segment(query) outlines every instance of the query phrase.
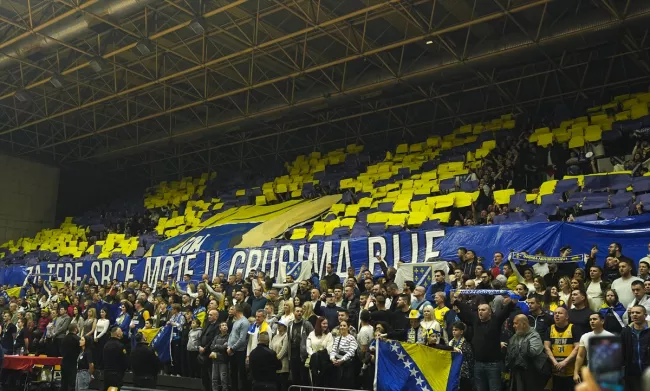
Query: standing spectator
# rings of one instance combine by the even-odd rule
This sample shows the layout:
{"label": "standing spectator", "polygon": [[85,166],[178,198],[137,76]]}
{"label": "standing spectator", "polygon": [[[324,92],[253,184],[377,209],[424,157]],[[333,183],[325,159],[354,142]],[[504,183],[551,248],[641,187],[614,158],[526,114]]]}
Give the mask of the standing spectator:
{"label": "standing spectator", "polygon": [[[109,337],[108,333],[110,325],[106,308],[102,308],[100,311],[100,319],[98,319],[94,333],[93,339],[98,351],[103,351],[104,346]],[[103,358],[101,355],[97,355],[95,365],[98,369],[102,370],[104,367],[103,362]]]}
{"label": "standing spectator", "polygon": [[235,304],[235,312],[234,321],[228,341],[228,346],[227,353],[230,357],[231,383],[233,391],[247,391],[246,367],[245,365],[249,323],[247,318],[243,316],[243,304]]}
{"label": "standing spectator", "polygon": [[250,302],[252,314],[253,313],[255,313],[259,310],[264,310],[264,308],[267,302],[266,298],[262,296],[262,286],[258,286],[253,289],[254,295],[251,299],[251,304]]}
{"label": "standing spectator", "polygon": [[354,288],[350,286],[346,286],[344,290],[344,297],[343,301],[342,306],[348,313],[352,324],[358,324],[358,320],[360,309],[360,300],[355,294]]}
{"label": "standing spectator", "polygon": [[186,347],[187,355],[187,361],[189,364],[189,373],[190,377],[196,378],[200,378],[200,365],[198,361],[199,349],[200,342],[203,331],[200,325],[200,321],[196,318],[191,320],[190,330],[188,336],[188,342]]}
{"label": "standing spectator", "polygon": [[550,328],[544,339],[545,350],[553,366],[553,391],[571,391],[573,388],[573,378],[575,358],[577,356],[580,336],[572,324],[569,323],[568,312],[565,307],[558,307],[554,314],[554,323]]}
{"label": "standing spectator", "polygon": [[503,263],[504,257],[503,253],[499,252],[496,252],[493,257],[493,263],[491,268],[490,269],[490,273],[492,274],[492,278],[496,278],[498,275],[503,274]]}
{"label": "standing spectator", "polygon": [[334,274],[334,269],[332,264],[331,263],[327,263],[326,268],[326,274],[322,279],[323,283],[324,281],[327,289],[334,289],[335,286],[341,283],[340,277],[335,273]]}
{"label": "standing spectator", "polygon": [[330,380],[332,380],[331,386],[338,386],[342,384],[353,386],[355,383],[355,365],[354,361],[356,357],[356,352],[358,347],[356,339],[349,332],[349,325],[347,321],[343,321],[339,323],[340,335],[334,339],[330,355],[330,359],[335,370],[334,375]]}
{"label": "standing spectator", "polygon": [[435,282],[429,286],[426,297],[426,300],[433,303],[435,300],[435,295],[438,291],[444,293],[445,303],[449,303],[449,294],[452,288],[450,284],[445,281],[445,272],[442,270],[434,270],[434,278]]}
{"label": "standing spectator", "polygon": [[308,356],[306,346],[306,342],[308,337],[313,330],[313,326],[307,321],[303,319],[303,313],[301,307],[294,309],[294,320],[288,326],[289,350],[289,362],[292,381],[293,385],[310,385],[309,373],[305,365]]}
{"label": "standing spectator", "polygon": [[605,302],[599,312],[604,316],[604,329],[615,334],[619,334],[624,326],[625,328],[625,323],[622,319],[626,311],[626,309],[618,299],[618,296],[615,290],[611,289],[606,291]]}
{"label": "standing spectator", "polygon": [[648,260],[643,260],[643,259],[647,259],[649,257],[645,257],[640,261],[639,260],[638,269],[638,277],[642,279],[643,281],[647,281],[650,280],[650,259]]}
{"label": "standing spectator", "polygon": [[58,310],[59,317],[58,315],[55,325],[52,331],[53,333],[53,351],[55,356],[60,356],[60,349],[63,339],[66,334],[71,321],[71,317],[67,313],[67,306],[61,306]]}
{"label": "standing spectator", "polygon": [[629,264],[631,268],[631,274],[635,276],[636,272],[634,265],[634,261],[630,258],[623,255],[622,252],[623,247],[621,243],[614,242],[609,245],[608,250],[608,255],[616,258],[619,262],[625,262]]}
{"label": "standing spectator", "polygon": [[510,339],[507,346],[506,365],[511,371],[511,391],[543,391],[548,379],[543,373],[543,368],[547,358],[544,352],[544,345],[540,336],[536,330],[530,326],[526,315],[520,314],[515,317],[513,322],[515,333]]}
{"label": "standing spectator", "polygon": [[434,297],[434,299],[436,306],[433,310],[435,319],[440,326],[442,334],[442,341],[450,341],[452,333],[452,326],[455,322],[457,318],[455,311],[449,308],[445,304],[445,297],[443,292],[437,292]]}
{"label": "standing spectator", "polygon": [[508,296],[503,302],[505,308],[493,315],[491,308],[488,304],[479,304],[477,313],[472,312],[469,306],[460,300],[456,300],[455,304],[459,310],[458,317],[466,324],[471,324],[473,331],[472,345],[474,350],[475,364],[475,369],[474,374],[476,385],[478,391],[500,391],[501,387],[501,352],[500,343],[501,327],[510,314],[515,309],[515,305]]}
{"label": "standing spectator", "polygon": [[[462,354],[462,359],[459,391],[474,391],[474,383],[473,379],[474,373],[474,357],[472,349],[469,343],[465,338],[464,335],[466,328],[465,323],[458,321],[451,326],[452,332],[452,337],[448,343],[448,345],[454,349],[453,350]],[[430,334],[429,341],[433,342],[431,336],[435,334]]]}
{"label": "standing spectator", "polygon": [[591,328],[589,318],[592,311],[587,305],[587,297],[585,291],[581,289],[575,289],[572,293],[573,308],[569,309],[569,322],[574,325],[577,329],[576,331],[581,335],[588,332]]}
{"label": "standing spectator", "polygon": [[507,277],[506,287],[510,290],[515,290],[518,283],[518,279],[512,268],[511,264],[507,263],[509,264],[504,264],[503,268],[504,276]]}
{"label": "standing spectator", "polygon": [[90,383],[93,379],[94,370],[94,366],[92,354],[92,350],[88,348],[85,337],[81,336],[79,340],[81,351],[78,357],[76,364],[77,371],[76,376],[76,391],[86,391],[89,389]]}
{"label": "standing spectator", "polygon": [[2,331],[0,335],[0,343],[2,347],[3,353],[11,355],[13,354],[14,341],[17,333],[17,329],[15,325],[11,321],[11,315],[9,311],[5,311],[3,314],[3,318]]}
{"label": "standing spectator", "polygon": [[634,297],[633,301],[629,304],[626,312],[623,316],[623,321],[627,324],[631,323],[628,312],[632,307],[636,305],[640,305],[646,308],[646,312],[650,314],[650,298],[645,292],[644,282],[636,280],[638,281],[632,281],[631,286],[632,292]]}
{"label": "standing spectator", "polygon": [[644,371],[650,364],[650,360],[648,356],[648,350],[650,347],[650,331],[646,319],[647,313],[644,306],[639,305],[633,307],[628,311],[632,322],[630,326],[622,329],[621,336],[623,351],[625,374],[625,388],[629,391],[638,391],[642,390],[641,377]]}
{"label": "standing spectator", "polygon": [[211,343],[220,330],[217,322],[218,318],[218,313],[215,309],[208,312],[208,322],[201,335],[199,346],[199,362],[204,391],[212,391],[212,364],[209,358]]}
{"label": "standing spectator", "polygon": [[160,366],[160,361],[155,351],[150,347],[142,333],[138,333],[135,338],[136,342],[136,346],[131,353],[131,363],[133,374],[133,385],[136,387],[155,389],[157,385],[157,377]]}
{"label": "standing spectator", "polygon": [[551,324],[553,324],[553,318],[540,304],[538,296],[532,294],[526,301],[528,305],[530,313],[528,316],[528,324],[536,331],[542,336],[546,333]]}
{"label": "standing spectator", "polygon": [[61,348],[62,357],[61,370],[61,391],[67,391],[74,390],[77,376],[77,360],[81,351],[80,340],[78,334],[78,326],[75,324],[71,324],[68,328],[68,332],[62,341]]}
{"label": "standing spectator", "polygon": [[257,347],[251,352],[250,359],[250,366],[256,370],[252,371],[253,385],[252,391],[277,391],[277,370],[281,369],[282,365],[275,352],[269,348],[269,334],[265,332],[260,333]]}
{"label": "standing spectator", "polygon": [[174,302],[171,306],[171,315],[168,322],[172,327],[172,334],[171,351],[172,361],[170,373],[179,376],[182,374],[182,361],[183,359],[181,342],[182,336],[182,329],[185,322],[185,318],[181,312],[180,304]]}
{"label": "standing spectator", "polygon": [[219,325],[219,333],[214,338],[210,346],[210,353],[209,357],[212,361],[212,391],[227,391],[230,384],[230,378],[229,357],[227,353],[227,347],[229,336],[227,322],[221,322]]}
{"label": "standing spectator", "polygon": [[619,261],[616,257],[607,257],[603,269],[603,279],[611,284],[615,280],[619,278],[620,276],[618,265]]}
{"label": "standing spectator", "polygon": [[321,368],[318,364],[316,359],[312,360],[315,354],[324,350],[327,354],[327,348],[331,349],[333,338],[328,328],[328,320],[323,317],[319,317],[316,322],[314,329],[309,335],[307,339],[306,346],[308,357],[309,366],[311,371],[313,386],[324,386],[324,380],[321,375]]}
{"label": "standing spectator", "polygon": [[628,261],[619,259],[618,268],[621,277],[613,281],[611,287],[613,289],[617,292],[620,301],[626,308],[634,301],[634,295],[632,291],[632,282],[637,281],[643,281],[640,279],[632,275],[632,264]]}
{"label": "standing spectator", "polygon": [[615,335],[605,330],[604,329],[604,316],[600,313],[592,313],[589,318],[590,324],[592,331],[586,333],[580,338],[578,352],[574,369],[574,380],[577,384],[581,381],[580,376],[580,371],[586,360],[589,355],[589,339],[593,336],[611,336]]}
{"label": "standing spectator", "polygon": [[128,367],[128,359],[125,348],[121,341],[123,336],[120,328],[115,326],[110,329],[110,338],[106,343],[103,350],[104,376],[104,386],[103,390],[107,390],[110,387],[116,387],[119,389],[123,384],[124,373]]}
{"label": "standing spectator", "polygon": [[[321,300],[317,301],[314,309],[314,313],[327,319],[329,327],[332,329],[338,326],[338,313],[341,308],[337,306],[334,301],[334,296],[330,293],[321,295]],[[326,301],[326,307],[321,306],[323,301]]]}
{"label": "standing spectator", "polygon": [[277,391],[285,391],[288,389],[289,367],[289,361],[288,357],[289,343],[287,332],[287,325],[280,321],[277,325],[277,334],[273,336],[270,347],[276,354],[277,359],[282,363],[281,367],[277,371]]}
{"label": "standing spectator", "polygon": [[598,266],[594,265],[589,268],[589,278],[585,284],[586,292],[588,299],[589,308],[595,312],[600,309],[605,300],[605,291],[609,288],[609,284],[602,280],[602,269]]}

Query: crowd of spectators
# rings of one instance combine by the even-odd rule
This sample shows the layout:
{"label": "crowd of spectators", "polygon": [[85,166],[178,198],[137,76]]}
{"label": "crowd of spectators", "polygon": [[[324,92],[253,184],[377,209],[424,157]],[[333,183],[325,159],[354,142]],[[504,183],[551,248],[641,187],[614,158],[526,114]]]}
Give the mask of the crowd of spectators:
{"label": "crowd of spectators", "polygon": [[[129,369],[142,379],[142,357],[147,354],[142,330],[171,325],[173,330],[171,350],[172,361],[145,375],[154,385],[157,374],[201,378],[205,391],[265,389],[287,390],[289,384],[372,389],[375,360],[375,338],[388,338],[457,351],[464,357],[459,381],[461,391],[542,390],[569,391],[580,378],[580,369],[589,353],[588,338],[592,335],[621,334],[624,353],[626,390],[640,390],[640,376],[649,363],[650,336],[645,318],[650,311],[650,258],[634,261],[624,255],[622,245],[613,242],[604,256],[594,247],[583,269],[577,263],[557,264],[523,263],[514,265],[506,261],[502,253],[495,253],[490,263],[470,249],[458,249],[458,259],[448,262],[449,272],[434,270],[432,284],[426,288],[407,281],[400,287],[395,283],[396,269],[379,260],[380,272],[350,269],[342,279],[328,263],[325,276],[299,281],[275,281],[259,270],[227,276],[221,274],[210,281],[205,274],[199,283],[185,276],[183,282],[159,281],[153,286],[137,281],[100,284],[88,277],[77,287],[67,283],[60,290],[42,281],[30,282],[25,298],[0,298],[3,317],[0,341],[4,354],[43,354],[66,357],[72,334],[82,346],[83,359],[72,363],[77,376],[89,380],[96,369],[105,371],[105,381],[115,385]],[[121,346],[133,358],[114,365]],[[567,245],[558,256],[570,256],[571,248]]]}

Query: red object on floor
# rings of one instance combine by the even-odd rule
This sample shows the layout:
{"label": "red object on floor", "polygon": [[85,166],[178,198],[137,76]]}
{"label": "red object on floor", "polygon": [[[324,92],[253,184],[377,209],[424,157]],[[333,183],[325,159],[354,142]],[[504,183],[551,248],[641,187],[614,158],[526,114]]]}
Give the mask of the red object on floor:
{"label": "red object on floor", "polygon": [[3,362],[3,368],[11,370],[31,370],[34,365],[46,365],[48,366],[61,365],[62,361],[62,357],[49,357],[27,356],[21,356],[5,355]]}

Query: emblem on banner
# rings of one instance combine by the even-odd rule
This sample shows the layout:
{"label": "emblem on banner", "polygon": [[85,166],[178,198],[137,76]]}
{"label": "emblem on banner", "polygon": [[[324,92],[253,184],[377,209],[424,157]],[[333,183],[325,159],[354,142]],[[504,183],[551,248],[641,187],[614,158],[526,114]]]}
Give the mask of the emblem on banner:
{"label": "emblem on banner", "polygon": [[432,268],[429,266],[424,266],[420,267],[413,267],[413,276],[417,286],[421,286],[426,289],[432,282]]}

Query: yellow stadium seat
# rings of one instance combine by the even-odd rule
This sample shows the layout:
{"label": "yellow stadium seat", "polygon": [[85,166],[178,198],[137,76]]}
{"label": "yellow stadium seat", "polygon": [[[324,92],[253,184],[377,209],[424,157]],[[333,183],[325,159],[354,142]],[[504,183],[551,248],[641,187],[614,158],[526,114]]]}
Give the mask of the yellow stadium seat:
{"label": "yellow stadium seat", "polygon": [[410,208],[410,199],[399,199],[394,203],[393,208],[393,212],[409,212]]}
{"label": "yellow stadium seat", "polygon": [[331,235],[334,229],[340,227],[340,221],[339,219],[336,219],[326,222],[325,229],[325,235]]}
{"label": "yellow stadium seat", "polygon": [[497,204],[501,205],[508,204],[512,195],[516,193],[514,189],[506,189],[504,190],[498,190],[493,192],[494,199]]}
{"label": "yellow stadium seat", "polygon": [[423,149],[422,143],[416,143],[411,145],[410,144],[409,151],[410,153],[421,152]]}
{"label": "yellow stadium seat", "polygon": [[305,228],[295,228],[292,232],[292,234],[290,238],[290,240],[297,240],[306,238],[307,234],[307,229]]}
{"label": "yellow stadium seat", "polygon": [[573,136],[569,141],[569,148],[578,148],[584,146],[585,142],[584,137],[580,136]]}
{"label": "yellow stadium seat", "polygon": [[482,143],[482,148],[484,149],[491,150],[495,148],[496,148],[496,140],[487,140]]}
{"label": "yellow stadium seat", "polygon": [[325,229],[326,223],[321,221],[318,221],[314,222],[313,226],[309,235],[309,239],[310,239],[314,236],[324,236],[325,234]]}
{"label": "yellow stadium seat", "polygon": [[453,194],[455,194],[454,203],[454,207],[457,208],[461,208],[471,206],[473,200],[472,199],[472,193],[462,192],[457,192]]}
{"label": "yellow stadium seat", "polygon": [[400,214],[392,213],[394,214],[389,214],[388,218],[387,225],[392,226],[403,226],[408,218],[408,214],[404,214],[404,213]]}
{"label": "yellow stadium seat", "polygon": [[357,206],[358,204],[359,208],[370,208],[372,203],[372,198],[370,197],[366,197],[359,199]]}
{"label": "yellow stadium seat", "polygon": [[370,223],[374,223],[381,222],[386,223],[388,220],[390,213],[382,212],[374,212],[376,213],[371,213],[367,215],[367,222]]}
{"label": "yellow stadium seat", "polygon": [[440,213],[431,214],[433,215],[429,216],[429,220],[438,220],[442,223],[448,223],[450,219],[451,213],[452,212],[438,212]]}
{"label": "yellow stadium seat", "polygon": [[472,131],[472,126],[471,124],[469,125],[465,125],[461,126],[458,130],[458,134],[464,134],[471,133]]}
{"label": "yellow stadium seat", "polygon": [[455,199],[455,193],[451,193],[451,194],[442,195],[438,196],[435,197],[435,209],[440,209],[449,207],[453,206]]}
{"label": "yellow stadium seat", "polygon": [[539,135],[540,134],[534,133],[533,133],[529,136],[528,141],[530,143],[536,143],[538,141]]}
{"label": "yellow stadium seat", "polygon": [[289,192],[287,184],[283,183],[281,183],[276,185],[276,192],[280,194],[283,193]]}
{"label": "yellow stadium seat", "polygon": [[244,189],[240,189],[236,191],[236,196],[244,196],[246,194],[246,190]]}
{"label": "yellow stadium seat", "polygon": [[602,135],[602,131],[600,126],[598,125],[590,125],[592,126],[588,126],[585,130],[585,134],[584,139],[587,141],[592,142],[596,142],[601,140]]}
{"label": "yellow stadium seat", "polygon": [[527,192],[526,197],[526,202],[531,202],[536,201],[537,197],[538,199],[538,194],[528,194]]}
{"label": "yellow stadium seat", "polygon": [[404,154],[408,153],[408,148],[409,148],[408,144],[399,144],[396,149],[396,154]]}
{"label": "yellow stadium seat", "polygon": [[330,212],[339,215],[337,214],[343,213],[346,209],[346,205],[344,204],[333,204],[330,209]]}
{"label": "yellow stadium seat", "polygon": [[340,225],[342,227],[344,226],[349,228],[351,229],[357,220],[354,218],[345,218],[341,220]]}
{"label": "yellow stadium seat", "polygon": [[543,134],[550,133],[550,129],[549,127],[545,127],[543,128],[538,128],[534,130],[534,133],[539,134]]}
{"label": "yellow stadium seat", "polygon": [[572,127],[570,130],[570,134],[572,137],[579,136],[581,137],[584,136],[584,128],[580,127]]}
{"label": "yellow stadium seat", "polygon": [[635,98],[631,98],[633,99],[628,99],[623,101],[622,104],[622,108],[623,110],[627,110],[631,109],[634,105],[638,104],[640,102]]}
{"label": "yellow stadium seat", "polygon": [[421,225],[426,219],[427,214],[423,212],[411,212],[408,217],[407,221],[407,225],[417,227]]}
{"label": "yellow stadium seat", "polygon": [[554,135],[551,133],[544,133],[538,135],[537,144],[538,146],[545,147],[552,144]]}
{"label": "yellow stadium seat", "polygon": [[630,109],[630,118],[633,119],[637,119],[649,115],[648,104],[646,103],[641,103],[633,105]]}
{"label": "yellow stadium seat", "polygon": [[628,109],[627,111],[623,111],[618,113],[615,115],[615,119],[616,121],[620,121],[629,120],[631,115],[630,111]]}
{"label": "yellow stadium seat", "polygon": [[571,139],[571,135],[567,132],[558,132],[553,134],[556,140],[560,143],[563,143],[568,141]]}
{"label": "yellow stadium seat", "polygon": [[258,205],[265,205],[267,204],[267,200],[265,196],[256,196],[255,200],[255,204]]}
{"label": "yellow stadium seat", "polygon": [[542,195],[552,194],[558,181],[556,180],[550,180],[542,183],[539,189],[539,194]]}
{"label": "yellow stadium seat", "polygon": [[347,205],[346,209],[345,207],[345,212],[344,216],[347,217],[356,217],[359,212],[360,208],[359,204],[354,204],[356,205]]}

